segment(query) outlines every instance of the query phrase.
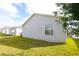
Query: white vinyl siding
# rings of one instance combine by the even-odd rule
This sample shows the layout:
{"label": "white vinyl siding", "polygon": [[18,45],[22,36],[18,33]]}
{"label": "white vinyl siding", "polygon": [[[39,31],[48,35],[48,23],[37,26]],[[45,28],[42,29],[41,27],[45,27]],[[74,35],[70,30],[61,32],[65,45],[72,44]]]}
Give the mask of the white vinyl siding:
{"label": "white vinyl siding", "polygon": [[[60,19],[53,16],[53,17],[48,16],[38,15],[37,14],[35,15],[26,22],[22,28],[22,36],[25,37],[33,38],[47,41],[52,42],[66,42],[66,34],[67,33],[63,32],[63,27],[61,26],[62,25],[57,22],[56,21],[56,20]],[[45,32],[45,25],[47,25],[50,24],[52,25],[51,29],[53,29],[52,35],[46,35]]]}

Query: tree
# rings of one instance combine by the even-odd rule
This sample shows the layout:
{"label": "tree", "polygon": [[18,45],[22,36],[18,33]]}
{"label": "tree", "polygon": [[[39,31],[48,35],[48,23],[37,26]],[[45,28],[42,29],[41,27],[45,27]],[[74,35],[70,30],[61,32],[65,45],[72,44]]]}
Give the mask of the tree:
{"label": "tree", "polygon": [[[76,20],[79,21],[79,3],[58,3],[56,5],[61,8],[60,9],[62,11],[60,16],[61,16],[61,19],[63,21],[63,25],[66,28],[67,27],[67,23],[66,22],[71,20]],[[77,29],[74,29],[72,28],[72,31],[71,32],[73,32],[74,34],[79,35],[79,27]],[[77,26],[79,26],[79,24]],[[62,16],[61,15],[62,15]]]}
{"label": "tree", "polygon": [[70,20],[73,20],[71,19],[75,20],[79,20],[79,3],[58,3],[56,4],[58,7],[62,7],[60,8],[62,11],[62,15],[63,13],[65,17],[69,17]]}
{"label": "tree", "polygon": [[68,14],[69,6],[70,8],[69,4],[65,3],[58,3],[56,4],[59,8],[60,6],[60,10],[58,11],[60,15],[59,15],[62,21],[64,27],[66,30],[67,24],[66,22],[70,19],[71,15],[69,12]]}

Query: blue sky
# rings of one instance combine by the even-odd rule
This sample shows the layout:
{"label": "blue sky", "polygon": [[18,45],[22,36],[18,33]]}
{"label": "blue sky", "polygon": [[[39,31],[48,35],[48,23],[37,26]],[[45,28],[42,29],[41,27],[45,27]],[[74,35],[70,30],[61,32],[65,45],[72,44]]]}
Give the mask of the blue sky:
{"label": "blue sky", "polygon": [[25,17],[29,15],[29,12],[28,14],[26,7],[27,9],[27,4],[25,3],[19,3],[15,4],[17,3],[12,3],[13,6],[17,8],[18,11],[17,14],[18,15],[22,16],[20,17]]}
{"label": "blue sky", "polygon": [[11,18],[13,19],[18,23],[24,20],[22,19],[25,18],[29,16],[30,16],[30,15],[27,9],[27,4],[25,3],[12,3],[12,7],[13,5],[17,10],[16,16]]}
{"label": "blue sky", "polygon": [[[24,19],[25,18],[31,15],[27,10],[27,3],[9,3],[9,4],[5,4],[5,5],[4,4],[1,4],[2,5],[1,7],[3,8],[0,8],[0,20],[1,22],[0,23],[1,26],[0,27],[3,27],[3,26],[21,26],[21,23]],[[12,11],[9,11],[13,9],[13,10],[16,9],[15,12]],[[10,9],[10,8],[8,9],[7,7],[9,6],[9,7],[11,7],[12,9]],[[5,6],[5,5],[7,5],[7,6]],[[3,5],[4,5],[4,6]],[[3,7],[2,6],[3,6]],[[6,7],[6,8],[5,7]]]}
{"label": "blue sky", "polygon": [[[56,7],[55,3],[52,3],[52,0],[43,0],[45,1],[41,0],[36,1],[38,0],[27,0],[29,1],[26,0],[26,3],[0,3],[0,27],[9,26],[21,26],[29,17],[30,16],[32,15],[30,14],[37,13],[50,14],[52,14],[52,11],[57,11],[57,7]],[[53,7],[53,8],[52,9],[52,7]]]}

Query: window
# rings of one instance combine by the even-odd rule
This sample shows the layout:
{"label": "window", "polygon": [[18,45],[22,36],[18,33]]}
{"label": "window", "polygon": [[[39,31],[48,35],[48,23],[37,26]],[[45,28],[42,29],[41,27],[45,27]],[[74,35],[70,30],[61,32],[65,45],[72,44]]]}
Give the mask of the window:
{"label": "window", "polygon": [[45,34],[48,35],[52,35],[53,33],[52,25],[50,23],[49,25],[45,25]]}

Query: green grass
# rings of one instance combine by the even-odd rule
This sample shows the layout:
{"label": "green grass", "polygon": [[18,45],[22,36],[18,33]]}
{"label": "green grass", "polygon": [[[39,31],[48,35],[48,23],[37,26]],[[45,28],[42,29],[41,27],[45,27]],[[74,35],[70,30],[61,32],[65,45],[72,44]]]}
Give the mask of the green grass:
{"label": "green grass", "polygon": [[9,34],[1,33],[0,31],[0,36],[12,36]]}
{"label": "green grass", "polygon": [[62,55],[68,56],[72,56],[73,55],[74,56],[79,55],[79,40],[77,39],[68,38],[66,41],[66,43],[62,44],[64,43],[52,43],[40,40],[37,40],[29,38],[25,38],[17,36],[0,36],[0,55],[5,56],[64,56]]}

